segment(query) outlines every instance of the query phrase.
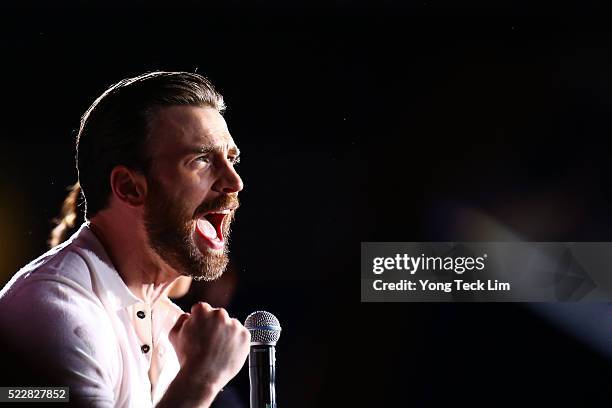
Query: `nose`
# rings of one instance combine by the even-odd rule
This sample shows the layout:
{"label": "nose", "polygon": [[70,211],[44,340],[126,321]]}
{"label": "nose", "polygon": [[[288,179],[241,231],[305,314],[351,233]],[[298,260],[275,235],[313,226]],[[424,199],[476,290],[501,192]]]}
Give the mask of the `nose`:
{"label": "nose", "polygon": [[221,193],[236,193],[241,191],[244,186],[243,182],[241,178],[233,166],[229,161],[225,160],[218,177],[212,188],[215,191]]}

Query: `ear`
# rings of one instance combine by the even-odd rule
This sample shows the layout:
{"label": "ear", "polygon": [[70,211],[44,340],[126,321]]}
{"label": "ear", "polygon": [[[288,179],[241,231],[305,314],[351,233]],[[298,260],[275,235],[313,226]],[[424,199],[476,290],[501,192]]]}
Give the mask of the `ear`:
{"label": "ear", "polygon": [[121,165],[113,168],[111,172],[110,179],[111,188],[114,196],[122,202],[131,207],[139,207],[144,205],[146,196],[146,180],[144,176],[138,172]]}

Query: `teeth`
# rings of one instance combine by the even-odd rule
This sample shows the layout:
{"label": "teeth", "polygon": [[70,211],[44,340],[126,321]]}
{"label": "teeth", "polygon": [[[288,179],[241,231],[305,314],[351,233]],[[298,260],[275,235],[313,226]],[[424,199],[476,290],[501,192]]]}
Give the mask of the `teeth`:
{"label": "teeth", "polygon": [[213,211],[208,214],[229,214],[230,212],[230,210],[228,209],[224,210],[218,211]]}

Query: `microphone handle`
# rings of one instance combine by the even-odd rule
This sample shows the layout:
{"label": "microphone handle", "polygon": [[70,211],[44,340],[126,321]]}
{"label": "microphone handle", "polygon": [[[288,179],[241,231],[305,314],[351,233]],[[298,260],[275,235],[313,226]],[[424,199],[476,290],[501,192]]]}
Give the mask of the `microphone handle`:
{"label": "microphone handle", "polygon": [[275,381],[275,347],[270,345],[252,345],[250,349],[249,358],[250,397],[250,408],[277,408],[276,402]]}

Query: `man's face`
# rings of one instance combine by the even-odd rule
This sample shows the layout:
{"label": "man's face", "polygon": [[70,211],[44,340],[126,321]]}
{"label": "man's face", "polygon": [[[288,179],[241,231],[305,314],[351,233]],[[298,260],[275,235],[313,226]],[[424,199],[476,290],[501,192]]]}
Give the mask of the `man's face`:
{"label": "man's face", "polygon": [[238,204],[237,194],[244,186],[234,167],[239,153],[223,118],[215,109],[189,106],[176,106],[159,109],[151,123],[150,153],[151,161],[150,171],[147,178],[148,190],[144,216],[145,228],[150,245],[164,261],[180,273],[201,280],[214,280],[222,274],[228,262],[228,241],[231,222]]}

